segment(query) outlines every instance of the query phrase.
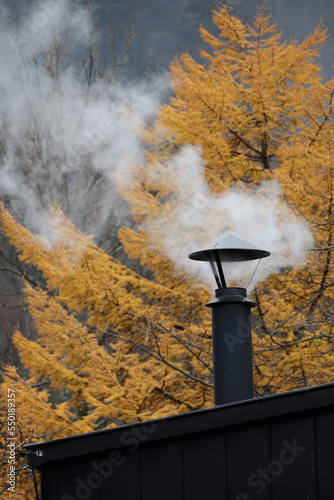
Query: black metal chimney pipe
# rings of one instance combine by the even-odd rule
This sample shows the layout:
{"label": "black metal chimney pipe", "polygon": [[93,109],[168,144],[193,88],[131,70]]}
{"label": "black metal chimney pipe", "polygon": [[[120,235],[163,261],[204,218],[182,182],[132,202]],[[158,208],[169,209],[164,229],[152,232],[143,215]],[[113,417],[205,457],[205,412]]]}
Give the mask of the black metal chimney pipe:
{"label": "black metal chimney pipe", "polygon": [[252,353],[251,322],[251,308],[256,304],[246,298],[246,288],[220,288],[215,291],[215,299],[206,305],[212,309],[213,368],[214,384],[214,405],[220,405],[236,401],[251,399],[253,394]]}
{"label": "black metal chimney pipe", "polygon": [[253,398],[252,351],[251,324],[251,308],[256,304],[246,298],[246,288],[227,287],[222,264],[224,262],[239,262],[260,259],[269,256],[270,252],[258,248],[231,234],[226,234],[189,255],[190,259],[209,262],[218,287],[215,292],[215,299],[206,305],[212,308],[213,365],[214,385],[214,404],[219,405]]}

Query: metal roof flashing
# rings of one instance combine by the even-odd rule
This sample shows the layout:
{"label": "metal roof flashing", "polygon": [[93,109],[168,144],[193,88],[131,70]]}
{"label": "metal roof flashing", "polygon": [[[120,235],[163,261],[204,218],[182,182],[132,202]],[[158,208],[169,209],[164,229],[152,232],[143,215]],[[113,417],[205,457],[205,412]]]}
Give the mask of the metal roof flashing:
{"label": "metal roof flashing", "polygon": [[223,405],[165,417],[140,423],[133,423],[109,429],[26,445],[25,447],[30,465],[37,468],[46,463],[99,452],[105,450],[125,448],[128,442],[126,438],[140,434],[145,437],[145,444],[149,442],[213,430],[237,426],[244,426],[251,422],[276,419],[285,415],[298,414],[327,407],[334,407],[334,383],[321,385],[242,401],[230,403]]}

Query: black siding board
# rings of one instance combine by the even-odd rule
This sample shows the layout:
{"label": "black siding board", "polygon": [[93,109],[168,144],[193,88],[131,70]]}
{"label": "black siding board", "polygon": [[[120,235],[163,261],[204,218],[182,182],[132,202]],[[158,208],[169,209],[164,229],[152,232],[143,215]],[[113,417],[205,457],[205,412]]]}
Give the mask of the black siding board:
{"label": "black siding board", "polygon": [[[89,456],[84,459],[73,461],[63,461],[56,464],[57,476],[57,488],[58,486],[57,500],[89,500],[99,500],[98,493],[98,486],[102,481],[96,470],[92,467],[91,463],[95,458],[91,456]],[[49,496],[46,496],[47,500],[49,500]]]}
{"label": "black siding board", "polygon": [[99,470],[103,476],[103,481],[99,489],[99,500],[140,500],[140,495],[139,450],[132,452],[128,450],[117,450],[117,454],[113,450],[109,453],[103,454],[98,458]]}
{"label": "black siding board", "polygon": [[186,438],[183,443],[183,478],[184,500],[212,500],[217,499],[222,500],[226,500],[225,487],[226,480],[225,473],[225,440],[223,431],[212,433],[204,433]]}
{"label": "black siding board", "polygon": [[227,500],[247,500],[257,498],[264,500],[271,500],[269,488],[265,488],[259,497],[258,490],[259,490],[258,477],[258,470],[267,467],[269,456],[269,433],[267,425],[254,425],[256,426],[239,428],[232,430],[226,434],[227,493]]}
{"label": "black siding board", "polygon": [[267,468],[270,478],[271,500],[294,500],[297,498],[308,500],[316,500],[316,492],[315,461],[314,434],[314,417],[311,415],[303,418],[292,418],[273,423],[271,427],[271,446],[272,452],[269,464]]}
{"label": "black siding board", "polygon": [[45,465],[42,470],[41,477],[41,496],[42,500],[57,500],[57,469],[54,463],[50,463]]}
{"label": "black siding board", "polygon": [[42,500],[78,500],[78,499],[97,500],[140,500],[139,459],[139,451],[133,452],[122,450],[112,450],[107,453],[102,453],[88,456],[84,459],[67,461],[60,461],[48,464],[43,470],[43,476],[42,480],[43,488],[43,493]]}
{"label": "black siding board", "polygon": [[317,474],[318,484],[318,495],[317,500],[328,500],[334,498],[334,411],[316,415],[315,427],[316,437]]}
{"label": "black siding board", "polygon": [[167,442],[165,440],[160,443],[148,444],[142,446],[141,455],[141,500],[182,500],[183,496],[182,491],[182,450],[181,441],[172,440]]}

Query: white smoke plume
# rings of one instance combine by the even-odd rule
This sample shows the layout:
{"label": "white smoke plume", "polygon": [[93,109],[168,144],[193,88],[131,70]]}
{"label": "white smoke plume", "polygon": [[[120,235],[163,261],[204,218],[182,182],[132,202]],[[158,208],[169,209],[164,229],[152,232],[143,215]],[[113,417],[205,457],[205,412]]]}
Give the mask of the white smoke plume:
{"label": "white smoke plume", "polygon": [[[283,200],[281,187],[276,181],[264,182],[258,186],[248,187],[241,183],[236,185],[219,195],[210,191],[204,176],[204,166],[199,148],[186,146],[174,161],[173,172],[178,188],[176,196],[170,201],[171,207],[167,221],[161,218],[157,219],[154,229],[154,241],[160,240],[165,252],[178,266],[192,271],[196,271],[212,284],[214,280],[209,264],[188,259],[189,254],[228,232],[264,250],[271,252],[271,256],[262,260],[250,284],[249,290],[259,281],[284,268],[294,267],[304,263],[307,258],[307,252],[313,247],[313,237],[306,223],[294,214],[291,207]],[[227,277],[227,285],[236,281],[239,286],[247,286],[257,263],[253,262],[224,264],[224,271]]]}
{"label": "white smoke plume", "polygon": [[[0,118],[1,122],[0,143],[0,195],[7,200],[14,212],[31,228],[47,238],[51,237],[46,215],[50,202],[62,203],[65,212],[81,231],[95,234],[99,239],[104,231],[109,232],[108,224],[112,216],[118,226],[129,222],[126,207],[115,193],[110,174],[118,170],[131,176],[131,161],[144,161],[138,123],[153,120],[158,106],[170,89],[166,75],[137,83],[114,80],[109,73],[89,81],[86,75],[90,68],[86,50],[96,33],[92,32],[89,10],[68,0],[37,2],[26,16],[15,23],[9,22],[5,9],[1,9],[0,52]],[[211,272],[203,263],[195,263],[187,258],[188,254],[228,231],[272,253],[271,257],[263,261],[256,275],[257,280],[263,278],[271,272],[302,263],[312,243],[312,237],[305,224],[296,217],[282,199],[279,185],[274,182],[250,189],[237,185],[220,196],[211,192],[203,176],[204,169],[199,148],[185,147],[170,167],[179,190],[173,202],[172,218],[157,220],[152,236],[175,263],[182,268],[197,269],[212,281]],[[237,264],[225,269],[228,280],[243,277],[241,285],[247,285],[250,270],[246,271],[246,265]],[[126,117],[124,108],[131,112]],[[129,118],[132,112],[136,119]]]}
{"label": "white smoke plume", "polygon": [[[64,211],[82,231],[95,234],[99,240],[103,232],[108,232],[111,223],[119,225],[129,218],[126,206],[115,192],[110,173],[120,168],[124,174],[129,170],[129,157],[140,162],[143,158],[138,122],[152,120],[158,105],[169,89],[169,81],[165,75],[136,83],[116,80],[111,70],[106,70],[101,77],[102,65],[93,79],[89,80],[90,61],[87,49],[98,36],[92,29],[89,10],[70,0],[51,0],[35,2],[29,11],[16,22],[10,19],[4,7],[0,8],[0,65],[2,69],[0,73],[0,195],[7,200],[13,212],[33,230],[48,238],[52,238],[46,215],[50,203],[61,203]],[[95,58],[93,66],[100,62]]]}

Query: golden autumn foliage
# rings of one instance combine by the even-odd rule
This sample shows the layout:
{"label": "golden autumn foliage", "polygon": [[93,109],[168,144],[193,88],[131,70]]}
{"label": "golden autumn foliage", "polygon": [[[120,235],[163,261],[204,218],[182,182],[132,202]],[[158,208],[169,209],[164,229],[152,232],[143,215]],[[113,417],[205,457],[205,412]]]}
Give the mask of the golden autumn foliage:
{"label": "golden autumn foliage", "polygon": [[[176,273],[172,265],[160,272],[158,264],[152,264],[154,252],[159,253],[161,233],[159,227],[169,218],[175,221],[178,216],[173,210],[186,209],[189,200],[186,188],[182,192],[183,202],[172,203],[178,196],[180,176],[175,183],[175,160],[185,143],[200,148],[204,164],[204,174],[210,192],[222,194],[235,185],[245,194],[256,192],[255,187],[261,185],[269,190],[267,181],[275,181],[282,189],[282,203],[288,203],[293,213],[308,225],[314,236],[314,245],[305,266],[289,266],[272,275],[253,292],[258,308],[254,313],[254,377],[257,391],[262,394],[333,381],[332,327],[333,319],[333,266],[332,262],[333,234],[332,198],[333,194],[333,109],[334,79],[322,84],[321,67],[316,62],[319,48],[326,40],[327,32],[321,25],[301,43],[284,41],[264,9],[260,10],[252,28],[231,15],[229,8],[222,7],[212,15],[221,33],[220,39],[213,37],[205,29],[200,30],[204,39],[211,47],[211,51],[201,53],[206,63],[200,65],[187,54],[181,55],[171,66],[172,86],[174,94],[169,103],[161,108],[156,126],[145,135],[150,147],[147,164],[137,168],[137,184],[124,187],[122,193],[131,207],[133,215],[142,225],[139,230],[121,229],[123,245],[131,257],[138,258],[163,280]],[[230,229],[229,223],[221,220],[221,234]],[[183,226],[185,237],[191,224],[189,220]],[[179,169],[185,167],[180,160]],[[188,176],[185,183],[192,184]],[[254,221],[255,232],[258,221]]]}
{"label": "golden autumn foliage", "polygon": [[141,277],[116,261],[92,243],[91,239],[80,234],[58,208],[51,209],[51,223],[59,237],[53,246],[33,235],[15,221],[2,206],[2,227],[26,263],[35,263],[47,279],[47,290],[33,287],[27,283],[25,287],[27,306],[35,322],[39,334],[36,342],[27,341],[18,330],[13,339],[29,377],[22,376],[16,368],[10,366],[4,367],[2,394],[5,399],[8,388],[14,388],[17,408],[16,421],[18,437],[22,434],[32,440],[45,437],[52,438],[91,431],[95,429],[187,411],[212,404],[212,390],[210,378],[209,318],[198,320],[201,307],[208,298],[208,292],[199,285],[192,284],[196,296],[182,293],[181,289],[160,285]]}
{"label": "golden autumn foliage", "polygon": [[[334,80],[323,83],[315,58],[327,35],[321,24],[303,43],[284,41],[264,9],[259,12],[253,27],[245,25],[223,6],[212,15],[221,35],[218,39],[200,29],[209,51],[201,53],[204,63],[195,62],[188,54],[180,56],[171,66],[173,97],[160,111],[155,126],[143,132],[147,145],[146,165],[134,164],[131,177],[117,177],[122,195],[130,207],[137,229],[123,228],[119,235],[129,256],[140,260],[152,274],[152,279],[142,277],[114,259],[95,245],[93,239],[82,235],[56,206],[50,209],[50,222],[55,233],[55,242],[51,244],[19,225],[2,205],[1,214],[2,229],[20,254],[20,259],[37,267],[46,280],[46,287],[25,286],[26,303],[38,331],[38,339],[32,343],[16,331],[13,339],[24,368],[3,367],[2,397],[6,398],[8,386],[16,390],[17,431],[21,441],[60,437],[206,407],[213,405],[210,312],[204,305],[210,299],[211,289],[198,275],[178,266],[171,260],[161,239],[161,228],[170,233],[167,245],[174,246],[173,230],[166,221],[178,218],[173,200],[179,197],[182,162],[174,163],[184,145],[201,148],[207,189],[218,196],[236,183],[247,193],[264,181],[275,180],[282,188],[282,200],[313,230],[314,246],[305,265],[283,268],[256,287],[252,295],[258,306],[254,309],[254,381],[257,394],[262,395],[332,381],[334,376],[333,341],[333,192],[333,108]],[[192,195],[190,178],[182,183],[182,200],[185,208]],[[190,219],[182,226],[184,232],[193,230]],[[26,498],[22,485],[21,499]]]}

